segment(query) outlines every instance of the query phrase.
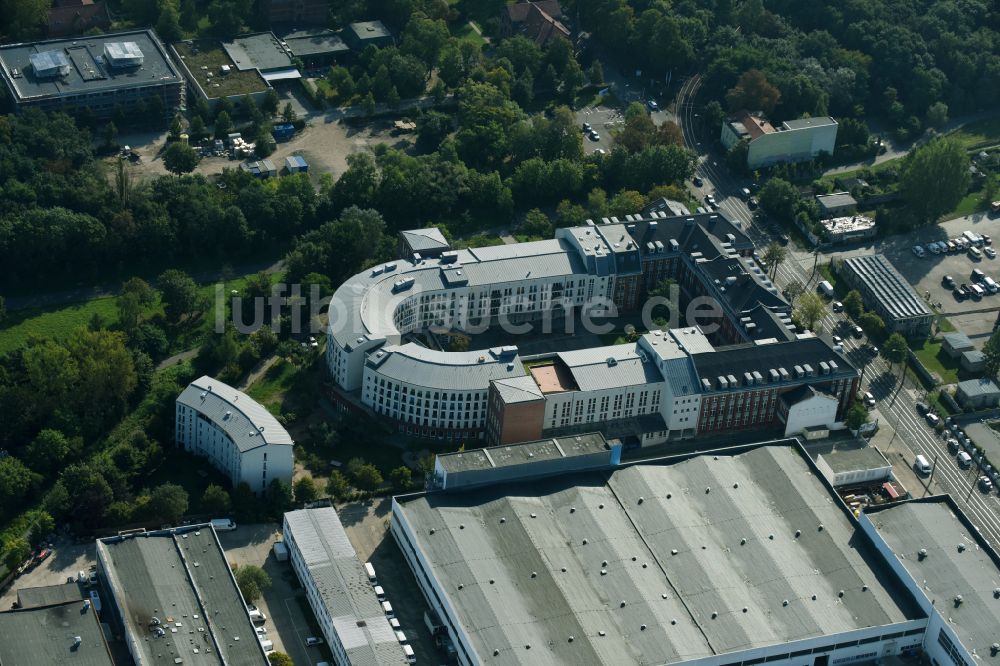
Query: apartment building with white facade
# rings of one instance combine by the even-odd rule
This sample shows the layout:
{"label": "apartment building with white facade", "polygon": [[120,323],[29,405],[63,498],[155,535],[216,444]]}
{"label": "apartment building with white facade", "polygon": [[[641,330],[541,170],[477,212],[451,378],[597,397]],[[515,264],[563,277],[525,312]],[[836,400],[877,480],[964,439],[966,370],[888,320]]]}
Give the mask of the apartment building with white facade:
{"label": "apartment building with white facade", "polygon": [[261,495],[275,478],[291,484],[293,468],[293,441],[287,431],[267,409],[244,393],[216,379],[204,375],[190,384],[178,397],[175,404],[175,443],[189,452],[207,458],[211,464],[229,477],[234,487],[245,482],[255,494]]}
{"label": "apartment building with white facade", "polygon": [[[494,444],[528,440],[604,422],[604,435],[649,444],[692,437],[699,431],[779,426],[779,396],[803,384],[817,384],[820,390],[834,390],[840,418],[848,388],[819,379],[821,366],[857,375],[848,362],[810,333],[797,334],[790,320],[790,307],[753,257],[753,244],[739,227],[717,214],[668,217],[664,212],[653,212],[558,230],[553,240],[444,252],[434,258],[414,255],[368,269],[345,282],[331,300],[327,365],[336,386],[333,397],[344,410],[362,408],[390,421],[405,435],[466,442],[485,441]],[[722,314],[713,326],[649,334],[631,344],[543,354],[524,359],[514,344],[458,353],[428,348],[428,333],[462,331],[474,334],[499,325],[534,324],[534,332],[583,310],[592,315],[636,312],[665,278],[675,280],[683,299],[714,298]],[[789,370],[769,387],[760,389],[756,378],[785,365],[746,368],[752,380],[717,383],[718,375],[698,372],[709,356],[728,350],[726,358],[743,365],[763,345],[779,345]],[[750,419],[715,417],[718,409],[744,411],[743,391],[755,394],[745,403],[760,412]],[[815,376],[790,372],[795,365],[816,366]],[[702,420],[702,401],[711,397],[712,420]],[[748,345],[750,352],[728,349]]]}
{"label": "apartment building with white facade", "polygon": [[289,551],[292,567],[305,591],[310,605],[337,666],[360,664],[368,666],[402,666],[408,663],[404,650],[388,620],[361,561],[350,542],[336,511],[331,506],[293,511],[284,514],[283,539]]}

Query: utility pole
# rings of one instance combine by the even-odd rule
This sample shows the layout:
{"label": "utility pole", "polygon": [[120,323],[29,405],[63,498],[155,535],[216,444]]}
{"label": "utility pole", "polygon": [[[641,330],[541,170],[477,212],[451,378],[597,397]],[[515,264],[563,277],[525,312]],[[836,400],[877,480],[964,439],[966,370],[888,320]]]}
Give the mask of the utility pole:
{"label": "utility pole", "polygon": [[[970,486],[969,492],[966,498],[967,503],[971,501],[972,492],[975,489],[976,483],[979,477],[979,469],[977,463],[976,467],[975,472],[972,476],[972,482]],[[976,464],[975,459],[972,463]]]}
{"label": "utility pole", "polygon": [[929,488],[931,483],[938,464],[938,459],[939,455],[936,453],[934,457],[934,463],[933,461],[931,472],[928,478],[927,483],[925,486],[925,496],[929,492]]}

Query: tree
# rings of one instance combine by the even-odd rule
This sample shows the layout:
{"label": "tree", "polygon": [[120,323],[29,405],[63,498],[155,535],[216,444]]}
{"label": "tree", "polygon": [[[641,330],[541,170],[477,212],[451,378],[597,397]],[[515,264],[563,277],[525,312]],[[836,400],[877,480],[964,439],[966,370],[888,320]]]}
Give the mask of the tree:
{"label": "tree", "polygon": [[849,430],[856,431],[864,424],[867,422],[869,417],[868,412],[861,403],[855,402],[849,410],[845,419],[845,424]]}
{"label": "tree", "polygon": [[726,101],[731,111],[745,110],[771,113],[781,98],[780,90],[769,82],[765,74],[757,69],[750,69],[743,73],[739,78],[736,85],[726,93]]}
{"label": "tree", "polygon": [[939,129],[948,123],[948,106],[943,102],[939,101],[930,105],[927,110],[926,115],[926,122],[928,126]]}
{"label": "tree", "polygon": [[759,195],[760,206],[769,213],[783,222],[790,223],[795,219],[796,208],[800,198],[798,191],[790,182],[779,178],[770,178],[761,189]]}
{"label": "tree", "polygon": [[269,484],[267,488],[266,497],[267,503],[273,514],[280,515],[292,508],[293,502],[292,488],[288,483],[278,478],[274,478]]}
{"label": "tree", "polygon": [[804,328],[811,330],[815,328],[816,323],[820,320],[825,312],[826,304],[822,297],[818,294],[810,292],[802,295],[795,310],[799,320]]}
{"label": "tree", "polygon": [[349,490],[349,483],[347,478],[338,470],[333,470],[330,474],[327,481],[327,490],[328,494],[337,499],[342,499],[346,497]]}
{"label": "tree", "polygon": [[35,471],[41,473],[51,472],[68,463],[70,458],[77,456],[82,446],[82,441],[78,438],[67,438],[61,431],[53,429],[45,429],[40,431],[33,441],[27,447],[25,453],[26,463]]}
{"label": "tree", "polygon": [[0,323],[2,323],[6,317],[7,313],[5,297],[0,294]]}
{"label": "tree", "polygon": [[885,324],[881,317],[873,311],[868,311],[861,314],[858,320],[858,325],[862,328],[869,340],[879,337],[885,331]]}
{"label": "tree", "polygon": [[370,90],[361,102],[365,117],[373,117],[376,111],[376,104],[374,96]]}
{"label": "tree", "polygon": [[995,377],[1000,369],[1000,330],[996,330],[991,336],[984,346],[983,351],[985,358],[985,365],[988,377]]}
{"label": "tree", "polygon": [[793,280],[788,283],[784,290],[784,294],[788,300],[790,305],[794,306],[795,300],[805,292],[805,288],[798,280]]}
{"label": "tree", "polygon": [[[276,91],[272,88],[269,88],[265,95],[264,99],[261,105],[261,111],[265,113],[268,117],[274,117],[278,112],[280,102],[280,98]],[[292,122],[290,120],[286,122]]]}
{"label": "tree", "polygon": [[412,472],[407,466],[399,466],[391,471],[390,476],[391,483],[396,490],[400,491],[404,491],[410,488],[412,484]]}
{"label": "tree", "polygon": [[104,145],[106,149],[111,150],[115,149],[117,146],[118,130],[114,122],[110,121],[105,125],[103,135]]}
{"label": "tree", "polygon": [[645,204],[645,199],[639,192],[632,190],[623,190],[610,199],[608,206],[610,215],[622,218],[630,214],[639,213]]}
{"label": "tree", "polygon": [[848,292],[843,301],[844,310],[852,319],[857,320],[859,319],[864,310],[863,298],[858,290],[853,289]]}
{"label": "tree", "polygon": [[181,27],[179,12],[173,1],[167,1],[162,3],[162,7],[156,25],[156,31],[159,37],[167,43],[173,43],[183,38],[183,31]]}
{"label": "tree", "polygon": [[294,666],[292,658],[284,652],[273,651],[267,654],[270,666]]}
{"label": "tree", "polygon": [[297,502],[304,503],[315,501],[320,495],[320,490],[314,479],[310,476],[306,475],[295,481],[293,485],[294,489],[294,497]]}
{"label": "tree", "polygon": [[18,568],[24,562],[25,562],[31,553],[31,547],[28,541],[22,537],[7,536],[2,543],[5,554],[4,559],[4,563],[7,568],[12,571]]}
{"label": "tree", "polygon": [[262,568],[254,565],[243,565],[236,568],[234,572],[234,576],[245,602],[251,604],[258,600],[262,595],[263,591],[271,586],[271,578]]}
{"label": "tree", "polygon": [[90,464],[75,464],[66,468],[61,475],[60,482],[65,490],[67,506],[72,508],[73,516],[82,523],[92,526],[100,524],[101,520],[105,514],[114,497],[112,489],[100,471]]}
{"label": "tree", "polygon": [[157,283],[160,290],[166,316],[169,321],[177,323],[185,316],[193,313],[198,306],[198,289],[194,281],[185,272],[175,269],[169,269],[161,274],[157,279]]}
{"label": "tree", "polygon": [[25,497],[34,484],[42,478],[33,472],[18,459],[13,456],[6,456],[0,460],[0,512],[5,512],[16,507]]}
{"label": "tree", "polygon": [[903,364],[907,357],[908,345],[906,339],[899,333],[892,333],[880,349],[880,354],[890,363],[890,368],[896,364]]}
{"label": "tree", "polygon": [[56,524],[54,518],[46,511],[37,510],[26,514],[34,520],[29,533],[29,540],[32,545],[37,545],[47,540],[49,536],[55,531]]}
{"label": "tree", "polygon": [[904,159],[899,178],[899,192],[907,207],[921,223],[931,223],[943,214],[954,209],[968,191],[970,181],[969,158],[961,144],[951,138],[938,138],[911,151]]}
{"label": "tree", "polygon": [[769,267],[772,275],[776,275],[778,266],[787,256],[787,250],[779,243],[775,241],[771,241],[767,246],[762,257]]}
{"label": "tree", "polygon": [[196,0],[182,0],[180,7],[180,19],[181,25],[187,32],[195,32],[198,26],[198,22],[200,17],[196,2]]}
{"label": "tree", "polygon": [[361,490],[374,491],[381,487],[384,481],[380,471],[373,465],[369,463],[365,463],[358,466],[353,472],[352,477],[355,485]]}
{"label": "tree", "polygon": [[175,525],[180,522],[189,505],[188,494],[181,486],[170,483],[164,483],[157,487],[151,492],[149,500],[149,510],[154,517],[167,524]]}
{"label": "tree", "polygon": [[169,172],[179,175],[193,171],[199,162],[199,157],[195,150],[188,144],[180,141],[172,142],[164,152],[163,158],[164,166]]}
{"label": "tree", "polygon": [[215,119],[214,127],[215,129],[215,138],[225,140],[230,132],[232,131],[232,122],[230,114],[227,111],[223,110],[218,113]]}
{"label": "tree", "polygon": [[229,493],[219,485],[211,484],[206,487],[201,499],[201,511],[219,516],[225,515],[230,511],[231,503],[231,499]]}
{"label": "tree", "polygon": [[525,222],[521,225],[520,230],[523,234],[530,236],[539,236],[543,238],[547,238],[551,236],[553,231],[552,223],[549,219],[541,210],[535,208],[527,212]]}
{"label": "tree", "polygon": [[282,111],[282,118],[283,122],[288,123],[293,123],[297,119],[297,115],[291,103],[287,102],[284,107]]}
{"label": "tree", "polygon": [[195,115],[191,120],[189,126],[189,135],[191,139],[196,141],[199,140],[206,135],[207,131],[204,119],[199,115]]}

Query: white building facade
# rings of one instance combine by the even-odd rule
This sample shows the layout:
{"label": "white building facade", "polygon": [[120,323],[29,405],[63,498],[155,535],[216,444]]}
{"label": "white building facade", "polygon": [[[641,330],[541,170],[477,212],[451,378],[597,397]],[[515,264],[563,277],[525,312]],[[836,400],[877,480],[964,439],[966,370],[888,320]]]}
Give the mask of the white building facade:
{"label": "white building facade", "polygon": [[242,392],[220,381],[204,375],[190,384],[178,397],[175,404],[175,442],[189,452],[207,458],[212,465],[229,477],[234,487],[245,482],[255,494],[261,495],[275,478],[291,484],[294,460],[293,449],[294,443],[288,433],[267,409]]}

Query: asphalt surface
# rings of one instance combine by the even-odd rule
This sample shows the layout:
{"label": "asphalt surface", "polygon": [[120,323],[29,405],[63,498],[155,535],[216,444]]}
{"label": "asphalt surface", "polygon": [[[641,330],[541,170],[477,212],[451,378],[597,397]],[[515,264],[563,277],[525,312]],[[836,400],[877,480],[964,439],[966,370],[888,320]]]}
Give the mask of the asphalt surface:
{"label": "asphalt surface", "polygon": [[[886,420],[899,433],[893,446],[905,446],[909,451],[903,455],[911,463],[916,454],[922,454],[933,463],[937,460],[932,477],[949,492],[993,546],[1000,546],[1000,498],[995,491],[987,495],[976,489],[969,492],[978,475],[973,471],[961,470],[947,449],[946,440],[940,437],[917,412],[915,405],[923,396],[922,389],[911,384],[901,388],[898,384],[898,369],[892,369],[882,357],[871,357],[865,341],[844,334],[844,349],[853,364],[862,370],[862,391],[871,390],[879,401],[875,408],[875,416]],[[683,83],[677,99],[677,113],[686,145],[698,155],[696,174],[704,180],[703,188],[694,188],[702,201],[705,194],[714,193],[720,210],[730,218],[750,222],[744,227],[756,245],[761,248],[773,239],[767,231],[754,224],[751,212],[744,201],[737,195],[748,181],[734,177],[711,151],[712,142],[698,136],[693,101],[700,85],[700,77],[694,76]],[[814,289],[822,274],[813,271],[812,253],[798,251],[789,245],[788,258],[777,266],[775,283],[782,288],[794,281],[801,283],[807,290]],[[828,310],[818,328],[828,332],[845,330],[848,325],[845,314],[836,314]]]}

